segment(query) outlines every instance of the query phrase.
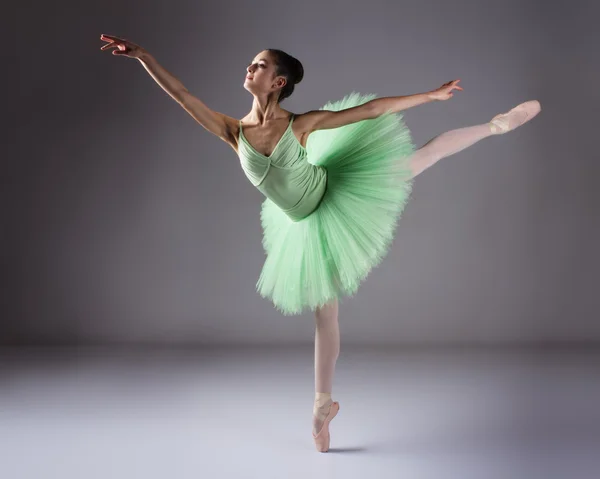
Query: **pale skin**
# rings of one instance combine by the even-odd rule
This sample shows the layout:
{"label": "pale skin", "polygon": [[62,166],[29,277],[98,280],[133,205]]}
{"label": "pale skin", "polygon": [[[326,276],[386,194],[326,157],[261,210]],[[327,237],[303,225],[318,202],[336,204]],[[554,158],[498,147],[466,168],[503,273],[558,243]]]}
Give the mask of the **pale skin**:
{"label": "pale skin", "polygon": [[[287,78],[276,74],[276,66],[270,53],[266,50],[258,53],[246,68],[243,86],[253,97],[251,110],[240,120],[213,110],[195,96],[175,77],[159,64],[153,56],[140,46],[121,38],[103,34],[100,38],[108,43],[102,46],[101,50],[113,49],[112,54],[138,59],[155,81],[204,128],[230,145],[237,154],[241,120],[246,140],[260,153],[269,157],[290,123],[291,112],[281,107],[277,100],[281,90],[286,84]],[[462,90],[457,79],[446,83],[432,91],[412,95],[377,98],[358,106],[338,111],[312,110],[295,116],[291,131],[304,148],[309,136],[313,131],[336,128],[363,120],[376,118],[389,111],[396,113],[431,101],[443,101],[452,98],[454,90]],[[315,338],[315,390],[323,392],[331,391],[335,362],[339,353],[338,302],[333,302],[315,310],[316,329]],[[333,403],[329,395],[323,396],[318,391],[313,412],[313,435],[321,429],[324,415]],[[416,161],[410,165],[415,176],[429,165]]]}

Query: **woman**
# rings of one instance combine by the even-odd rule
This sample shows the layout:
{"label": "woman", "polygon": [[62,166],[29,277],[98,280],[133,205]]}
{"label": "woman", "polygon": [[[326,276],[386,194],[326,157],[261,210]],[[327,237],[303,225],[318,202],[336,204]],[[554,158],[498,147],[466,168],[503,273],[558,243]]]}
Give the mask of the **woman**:
{"label": "woman", "polygon": [[409,131],[398,112],[427,102],[449,100],[455,90],[463,90],[456,79],[433,91],[409,96],[377,98],[373,95],[349,94],[341,100],[302,114],[294,114],[280,107],[281,101],[290,96],[304,72],[300,61],[280,50],[270,49],[260,52],[247,67],[244,86],[253,96],[252,110],[241,120],[213,111],[191,93],[139,45],[114,36],[101,35],[101,39],[108,42],[101,50],[117,47],[112,53],[138,59],[159,85],[206,129],[228,143],[237,153],[246,176],[266,197],[262,205],[263,245],[267,256],[257,284],[258,293],[270,299],[283,314],[299,314],[305,307],[315,311],[316,321],[315,346],[315,400],[313,410],[313,436],[317,450],[324,452],[330,447],[329,423],[339,410],[339,403],[331,400],[334,371],[340,347],[337,299],[354,294],[371,269],[385,256],[393,237],[397,221],[409,198],[414,177],[443,158],[453,154],[491,135],[506,133],[532,119],[541,109],[538,101],[525,102],[486,123],[445,132],[419,149],[415,149]]}

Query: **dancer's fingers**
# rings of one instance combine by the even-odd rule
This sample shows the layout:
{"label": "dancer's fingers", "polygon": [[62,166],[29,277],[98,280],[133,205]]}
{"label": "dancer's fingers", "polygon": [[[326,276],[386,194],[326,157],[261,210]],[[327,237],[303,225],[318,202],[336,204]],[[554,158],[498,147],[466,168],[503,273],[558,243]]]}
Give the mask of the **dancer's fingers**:
{"label": "dancer's fingers", "polygon": [[115,36],[103,34],[102,33],[100,39],[107,39],[113,41],[121,41],[121,42],[125,41],[125,40]]}

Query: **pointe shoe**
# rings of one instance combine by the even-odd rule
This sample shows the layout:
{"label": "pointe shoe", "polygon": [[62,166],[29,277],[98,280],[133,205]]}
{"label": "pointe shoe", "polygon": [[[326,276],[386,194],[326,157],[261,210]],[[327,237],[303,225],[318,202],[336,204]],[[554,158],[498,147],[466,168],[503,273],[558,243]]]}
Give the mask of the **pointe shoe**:
{"label": "pointe shoe", "polygon": [[513,130],[535,117],[541,110],[541,106],[538,100],[532,100],[520,104],[509,111],[495,116],[490,122],[490,126],[493,134],[503,134]]}
{"label": "pointe shoe", "polygon": [[340,408],[338,402],[333,402],[329,412],[323,423],[321,430],[315,435],[313,432],[313,438],[315,443],[316,449],[320,452],[327,452],[329,449],[330,442],[329,425],[330,421],[336,416]]}

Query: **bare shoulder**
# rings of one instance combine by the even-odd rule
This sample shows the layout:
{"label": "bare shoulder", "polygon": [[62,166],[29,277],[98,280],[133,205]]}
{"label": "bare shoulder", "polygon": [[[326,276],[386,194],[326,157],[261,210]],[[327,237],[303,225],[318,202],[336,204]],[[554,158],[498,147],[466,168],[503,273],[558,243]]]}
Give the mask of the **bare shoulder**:
{"label": "bare shoulder", "polygon": [[344,109],[338,110],[311,110],[299,116],[299,122],[298,129],[301,129],[308,134],[316,130],[331,129],[337,128],[360,121],[377,117],[379,114],[374,107],[374,103],[370,101],[365,103]]}
{"label": "bare shoulder", "polygon": [[299,137],[308,134],[309,134],[315,130],[319,120],[327,112],[323,110],[311,110],[304,113],[296,114],[294,118],[294,129],[297,133]]}

